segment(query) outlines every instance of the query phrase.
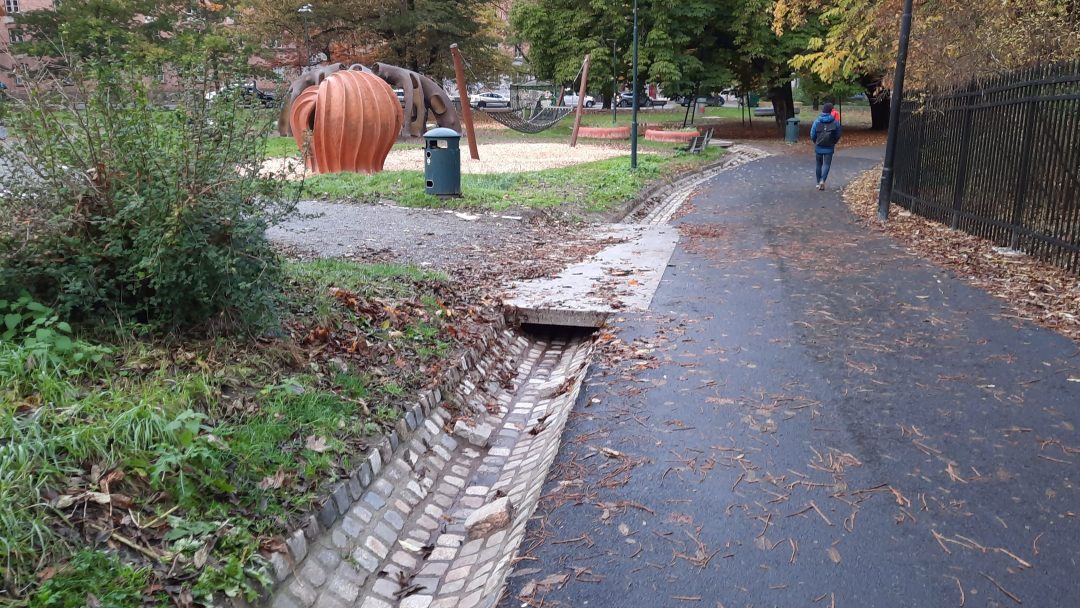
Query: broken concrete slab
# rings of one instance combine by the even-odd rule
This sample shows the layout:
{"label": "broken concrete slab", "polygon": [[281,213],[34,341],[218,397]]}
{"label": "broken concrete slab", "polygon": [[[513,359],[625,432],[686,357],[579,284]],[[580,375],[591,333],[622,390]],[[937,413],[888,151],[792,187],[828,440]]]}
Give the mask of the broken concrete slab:
{"label": "broken concrete slab", "polygon": [[515,284],[505,295],[508,317],[520,323],[593,328],[602,326],[608,317],[619,312],[647,310],[680,236],[673,226],[614,224],[606,228],[612,236],[624,241],[608,247],[584,262],[568,267],[556,277],[536,279]]}

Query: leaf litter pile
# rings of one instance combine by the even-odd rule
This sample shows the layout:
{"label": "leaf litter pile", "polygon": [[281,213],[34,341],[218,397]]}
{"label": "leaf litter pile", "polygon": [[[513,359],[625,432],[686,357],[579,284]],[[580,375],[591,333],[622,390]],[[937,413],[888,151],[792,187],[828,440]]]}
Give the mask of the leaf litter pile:
{"label": "leaf litter pile", "polygon": [[[915,252],[950,270],[974,286],[984,290],[1007,303],[1015,318],[1032,321],[1080,342],[1080,276],[1026,255],[1005,255],[991,242],[919,216],[895,206],[883,231],[907,245]],[[868,225],[880,226],[876,219],[879,169],[863,173],[845,189],[844,197],[850,209]]]}

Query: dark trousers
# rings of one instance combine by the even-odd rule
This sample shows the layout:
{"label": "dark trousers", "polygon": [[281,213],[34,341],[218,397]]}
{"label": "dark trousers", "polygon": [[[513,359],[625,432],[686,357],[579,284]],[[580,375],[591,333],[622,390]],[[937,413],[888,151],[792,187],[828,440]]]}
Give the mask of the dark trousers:
{"label": "dark trousers", "polygon": [[825,154],[817,153],[816,156],[816,173],[817,183],[824,183],[827,179],[831,166],[833,155],[832,153]]}

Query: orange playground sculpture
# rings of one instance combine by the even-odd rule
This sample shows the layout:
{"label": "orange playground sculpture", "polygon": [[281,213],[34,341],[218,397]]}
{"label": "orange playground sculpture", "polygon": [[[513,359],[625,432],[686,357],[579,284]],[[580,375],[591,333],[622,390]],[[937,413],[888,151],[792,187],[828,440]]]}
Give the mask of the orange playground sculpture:
{"label": "orange playground sculpture", "polygon": [[[283,113],[288,112],[288,127],[300,148],[306,151],[305,163],[313,173],[330,173],[347,171],[371,174],[381,171],[386,158],[402,127],[403,111],[395,92],[384,80],[374,74],[357,70],[339,70],[322,77],[317,85],[307,86],[287,105]],[[311,137],[310,146],[305,145],[309,132]]]}

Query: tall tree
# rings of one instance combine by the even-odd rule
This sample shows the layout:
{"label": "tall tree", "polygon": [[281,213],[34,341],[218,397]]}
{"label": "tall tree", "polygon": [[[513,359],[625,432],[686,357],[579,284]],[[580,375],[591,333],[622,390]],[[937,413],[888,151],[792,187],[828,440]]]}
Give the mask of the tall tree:
{"label": "tall tree", "polygon": [[450,77],[453,72],[448,46],[457,42],[474,72],[488,77],[507,71],[509,60],[498,47],[498,42],[505,37],[504,26],[497,17],[495,4],[490,0],[315,0],[301,10],[301,0],[245,0],[246,9],[238,26],[266,40],[273,40],[298,49],[293,65],[306,65],[309,56],[321,53],[331,61],[370,63],[380,61],[407,68],[437,79]]}
{"label": "tall tree", "polygon": [[[1080,56],[1080,5],[1074,0],[1001,0],[993,2],[971,2],[967,0],[936,0],[919,2],[916,7],[906,79],[914,87],[952,86],[979,77],[1010,70],[1035,63],[1073,59]],[[792,60],[793,67],[811,71],[825,81],[859,80],[879,99],[888,99],[880,90],[893,67],[902,0],[776,0],[774,8],[774,28],[779,32],[816,23],[826,28],[824,33],[809,40],[806,48]],[[875,125],[883,128],[888,106],[880,103],[873,106]]]}
{"label": "tall tree", "polygon": [[195,3],[179,0],[66,0],[54,4],[52,8],[21,12],[15,15],[16,26],[24,35],[26,41],[13,44],[16,53],[47,59],[46,65],[61,67],[69,59],[106,63],[122,59],[125,65],[159,71],[167,64],[179,68],[236,57],[242,50],[227,28],[234,13],[232,7],[208,1]]}
{"label": "tall tree", "polygon": [[[617,49],[615,74],[601,76],[606,85],[599,90],[611,90],[612,78],[627,82],[632,50],[632,2],[625,0],[589,0],[584,3],[572,0],[524,0],[514,4],[510,22],[515,37],[528,44],[530,66],[535,74],[565,84],[574,79],[585,53],[592,53],[595,66],[612,59],[612,39]],[[731,43],[731,38],[720,25],[735,3],[731,0],[687,0],[675,3],[658,0],[639,0],[639,68],[642,82],[659,84],[668,95],[693,93],[699,86],[704,90],[717,90],[730,84],[731,73],[719,59],[723,49]]]}

